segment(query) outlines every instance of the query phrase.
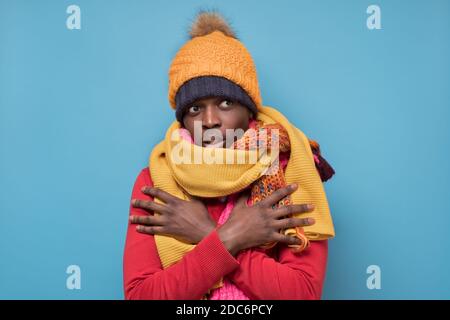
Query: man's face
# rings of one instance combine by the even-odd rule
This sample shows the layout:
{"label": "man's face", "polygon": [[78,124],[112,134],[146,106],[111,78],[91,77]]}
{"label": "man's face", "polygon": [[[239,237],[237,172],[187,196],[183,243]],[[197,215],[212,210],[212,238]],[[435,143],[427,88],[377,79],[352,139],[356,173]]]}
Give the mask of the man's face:
{"label": "man's face", "polygon": [[[195,144],[205,147],[230,147],[235,140],[239,138],[249,127],[249,122],[252,116],[252,112],[248,108],[237,102],[219,97],[212,97],[197,100],[186,108],[183,118],[183,125],[190,133],[194,140]],[[235,132],[235,137],[229,140],[230,132]]]}

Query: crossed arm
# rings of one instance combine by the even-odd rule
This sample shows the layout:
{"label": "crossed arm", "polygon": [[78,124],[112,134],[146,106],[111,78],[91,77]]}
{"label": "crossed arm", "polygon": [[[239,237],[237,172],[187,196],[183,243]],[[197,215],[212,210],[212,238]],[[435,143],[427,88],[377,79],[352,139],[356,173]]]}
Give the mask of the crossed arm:
{"label": "crossed arm", "polygon": [[[327,255],[327,241],[312,241],[310,248],[300,255],[296,255],[286,246],[277,246],[273,256],[269,256],[265,251],[254,247],[242,248],[235,252],[225,245],[218,229],[213,228],[199,238],[198,245],[191,251],[178,263],[166,269],[162,269],[153,235],[136,231],[136,225],[130,222],[128,227],[124,258],[124,276],[125,298],[130,299],[198,299],[221,278],[226,276],[232,281],[252,299],[320,299],[325,274]],[[153,186],[148,169],[144,169],[138,177],[134,186],[132,198],[145,201],[154,200],[151,196],[140,191],[145,186]],[[138,207],[130,206],[130,216],[138,216],[145,217],[149,215],[148,211]]]}

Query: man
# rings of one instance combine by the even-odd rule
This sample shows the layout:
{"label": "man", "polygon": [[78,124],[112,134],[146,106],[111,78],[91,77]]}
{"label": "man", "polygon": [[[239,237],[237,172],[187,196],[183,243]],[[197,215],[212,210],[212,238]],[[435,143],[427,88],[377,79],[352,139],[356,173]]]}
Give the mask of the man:
{"label": "man", "polygon": [[[172,63],[169,75],[169,99],[178,120],[168,129],[165,140],[152,150],[149,167],[142,170],[133,188],[130,218],[124,257],[124,275],[125,297],[131,299],[320,299],[325,276],[327,253],[327,239],[335,235],[321,180],[329,179],[334,172],[320,155],[318,145],[311,144],[301,131],[291,125],[283,115],[271,108],[262,106],[254,64],[250,55],[221,16],[216,13],[201,12],[191,29],[191,40],[182,47]],[[259,155],[255,163],[181,163],[173,158],[180,146],[192,152],[228,151],[247,156],[252,154],[251,146],[256,140],[281,143],[280,159],[273,160],[271,148],[269,165],[263,162],[263,156]],[[266,129],[282,133],[275,136],[251,135],[251,130]],[[226,139],[229,130],[241,133]]]}

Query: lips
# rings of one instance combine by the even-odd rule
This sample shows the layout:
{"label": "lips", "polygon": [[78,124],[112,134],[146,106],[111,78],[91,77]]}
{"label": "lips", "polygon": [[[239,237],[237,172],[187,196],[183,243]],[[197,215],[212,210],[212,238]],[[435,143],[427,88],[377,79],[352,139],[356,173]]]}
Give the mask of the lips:
{"label": "lips", "polygon": [[[232,147],[237,140],[241,138],[242,135],[234,136],[234,139],[229,140],[231,141],[226,140],[226,135],[224,131],[222,131],[222,136],[217,137],[216,135],[212,135],[208,137],[206,134],[206,138],[203,134],[202,147],[217,148],[232,148]],[[216,137],[218,142],[214,142]]]}
{"label": "lips", "polygon": [[202,147],[209,148],[222,148],[224,144],[224,141],[222,141],[215,143],[212,141],[209,142],[203,141],[202,145],[204,146]]}

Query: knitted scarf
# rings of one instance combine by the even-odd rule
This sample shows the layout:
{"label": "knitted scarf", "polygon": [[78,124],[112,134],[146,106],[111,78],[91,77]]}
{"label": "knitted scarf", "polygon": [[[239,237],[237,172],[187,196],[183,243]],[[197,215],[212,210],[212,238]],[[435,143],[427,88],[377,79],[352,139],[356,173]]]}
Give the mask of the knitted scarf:
{"label": "knitted scarf", "polygon": [[[295,182],[299,186],[295,192],[281,200],[274,207],[290,204],[311,203],[315,205],[315,210],[307,215],[317,221],[314,225],[303,228],[292,228],[281,231],[298,237],[302,241],[301,245],[291,246],[294,251],[298,252],[306,248],[310,240],[323,240],[334,236],[334,229],[321,179],[315,168],[314,159],[308,139],[299,129],[294,126],[278,111],[269,107],[262,107],[256,118],[259,127],[269,130],[280,129],[279,142],[279,149],[275,150],[268,148],[263,153],[253,148],[261,139],[260,135],[253,139],[247,133],[235,143],[238,149],[204,148],[185,140],[182,136],[182,128],[177,120],[168,128],[165,139],[154,148],[149,159],[149,167],[154,186],[185,200],[189,200],[191,195],[201,197],[219,197],[233,194],[251,186],[251,204],[260,201],[280,187]],[[167,268],[180,260],[188,252],[193,249],[195,245],[182,242],[172,237],[156,235],[155,240],[163,268]],[[279,150],[290,150],[289,161],[283,174],[278,162],[278,154]],[[222,287],[224,284],[222,280],[211,289]],[[265,137],[269,147],[270,133]],[[274,243],[264,245],[265,248],[273,247]],[[232,161],[216,161],[225,158]],[[156,203],[161,201],[155,197]]]}

